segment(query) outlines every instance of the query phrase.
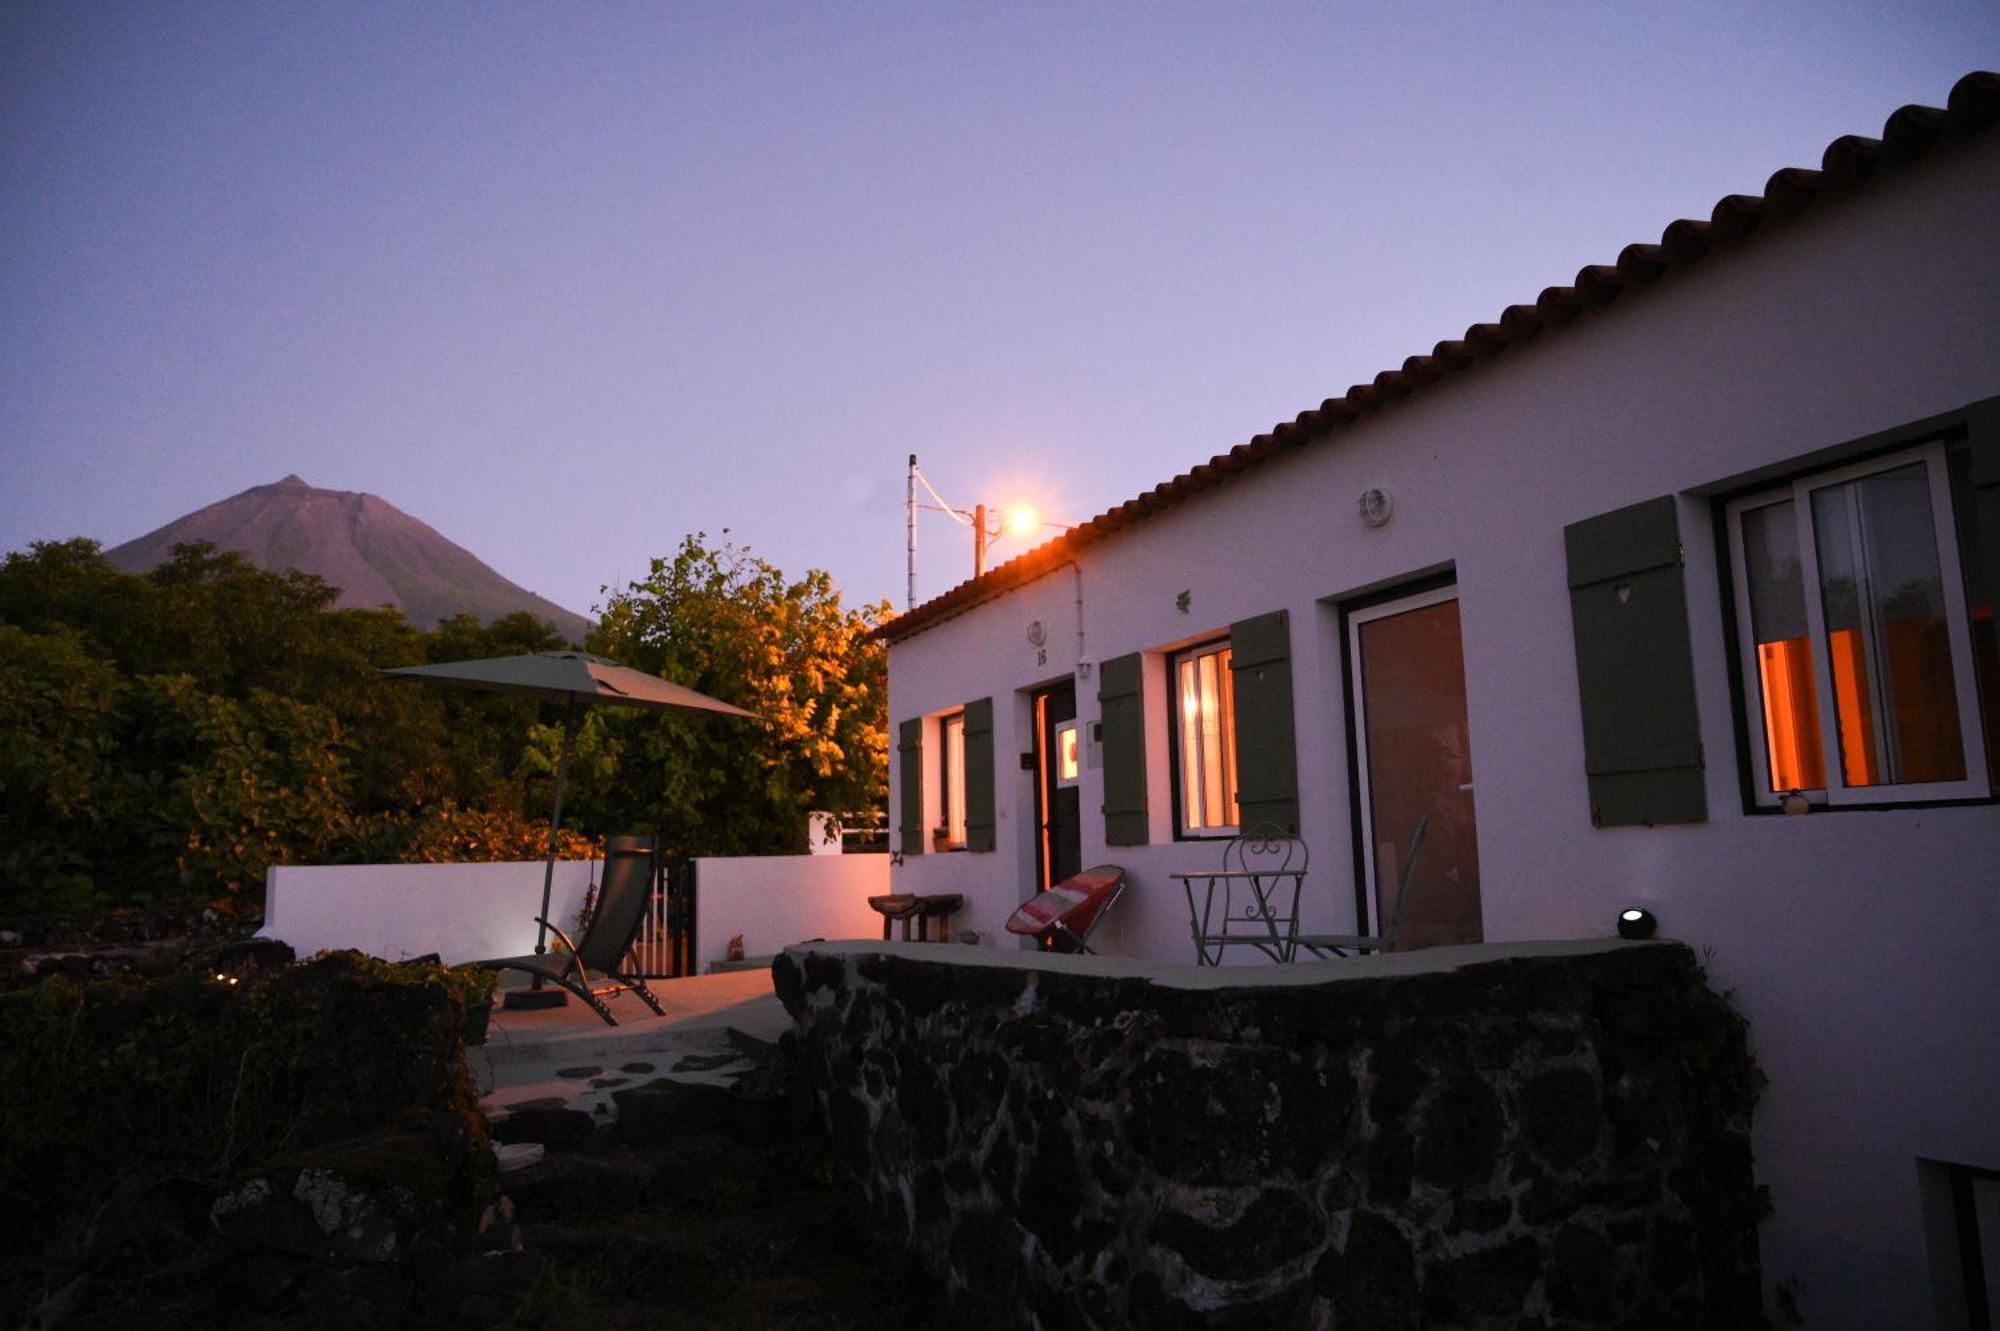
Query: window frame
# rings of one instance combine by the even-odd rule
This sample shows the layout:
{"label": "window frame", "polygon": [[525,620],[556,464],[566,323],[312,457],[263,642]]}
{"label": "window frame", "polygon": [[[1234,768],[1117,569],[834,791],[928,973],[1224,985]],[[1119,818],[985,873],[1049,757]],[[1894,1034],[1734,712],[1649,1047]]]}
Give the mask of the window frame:
{"label": "window frame", "polygon": [[[1878,453],[1861,460],[1803,471],[1728,499],[1723,506],[1730,602],[1735,619],[1734,704],[1738,719],[1738,740],[1747,756],[1748,806],[1755,811],[1777,812],[1795,792],[1816,808],[1875,808],[1986,800],[1992,796],[1991,775],[1987,768],[1982,715],[1960,541],[1960,522],[1945,439],[1934,435],[1924,441]],[[1883,783],[1865,786],[1846,785],[1825,619],[1824,590],[1820,582],[1818,542],[1812,500],[1814,492],[1913,464],[1925,467],[1965,776],[1955,781]],[[1763,692],[1742,527],[1744,513],[1790,501],[1793,505],[1825,787],[1794,792],[1772,790]]]}
{"label": "window frame", "polygon": [[1240,834],[1240,778],[1235,770],[1234,753],[1236,734],[1233,710],[1233,679],[1231,713],[1222,719],[1226,728],[1222,737],[1228,754],[1229,776],[1234,779],[1229,793],[1238,809],[1238,821],[1190,830],[1186,827],[1184,795],[1186,789],[1182,758],[1184,721],[1182,713],[1180,674],[1182,663],[1202,656],[1230,654],[1232,659],[1220,667],[1226,671],[1233,667],[1233,648],[1231,639],[1226,636],[1190,645],[1167,656],[1167,698],[1169,729],[1169,751],[1174,841],[1201,841],[1230,839]]}
{"label": "window frame", "polygon": [[[939,780],[939,825],[932,832],[933,845],[940,851],[963,851],[967,848],[964,754],[965,710],[961,708],[937,717]],[[958,762],[954,771],[954,748],[952,737],[954,729],[957,733],[956,757]],[[955,776],[958,795],[955,805],[953,798]],[[953,818],[958,820],[954,837]]]}

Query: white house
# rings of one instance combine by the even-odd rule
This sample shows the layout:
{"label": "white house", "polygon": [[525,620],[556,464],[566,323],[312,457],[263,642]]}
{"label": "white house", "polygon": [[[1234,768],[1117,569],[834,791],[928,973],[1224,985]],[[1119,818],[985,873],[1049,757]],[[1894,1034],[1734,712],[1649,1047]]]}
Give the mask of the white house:
{"label": "white house", "polygon": [[1712,983],[1739,1005],[1770,1087],[1757,1113],[1757,1168],[1774,1207],[1762,1235],[1765,1277],[1818,1326],[1988,1325],[2000,1296],[2000,660],[1993,609],[2000,554],[2000,75],[1972,74],[1942,109],[1904,108],[1876,139],[1839,139],[1818,171],[1793,170],[1576,278],[892,621],[888,638],[898,892],[964,894],[960,926],[993,935],[1018,902],[1079,865],[1122,864],[1133,885],[1095,940],[1109,953],[1193,961],[1187,907],[1169,873],[1216,864],[1220,836],[1265,819],[1294,827],[1311,848],[1303,925],[1328,932],[1374,927],[1421,816],[1429,828],[1409,895],[1406,942],[1603,937],[1622,907],[1642,906],[1707,957]]}

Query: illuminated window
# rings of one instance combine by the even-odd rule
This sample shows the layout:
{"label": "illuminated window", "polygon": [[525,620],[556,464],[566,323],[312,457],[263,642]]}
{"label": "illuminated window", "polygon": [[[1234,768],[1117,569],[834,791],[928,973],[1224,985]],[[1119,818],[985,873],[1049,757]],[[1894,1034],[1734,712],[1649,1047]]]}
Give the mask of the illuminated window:
{"label": "illuminated window", "polygon": [[1073,720],[1059,723],[1055,728],[1056,748],[1056,779],[1059,787],[1069,787],[1077,784],[1079,774],[1078,737],[1077,723]]}
{"label": "illuminated window", "polygon": [[1969,608],[1953,516],[1950,476],[1943,447],[1932,445],[1875,461],[1809,476],[1782,488],[1736,501],[1728,509],[1756,799],[1774,805],[1792,791],[1829,804],[1984,796],[1989,790],[1980,714],[1972,629],[1974,619],[1991,616],[1990,604]]}
{"label": "illuminated window", "polygon": [[941,743],[940,747],[942,811],[941,841],[947,848],[963,847],[966,839],[965,816],[965,719],[963,711],[943,717],[940,721]]}
{"label": "illuminated window", "polygon": [[1175,698],[1174,719],[1177,833],[1184,836],[1234,835],[1239,821],[1233,714],[1233,689],[1230,647],[1225,643],[1200,647],[1174,658]]}

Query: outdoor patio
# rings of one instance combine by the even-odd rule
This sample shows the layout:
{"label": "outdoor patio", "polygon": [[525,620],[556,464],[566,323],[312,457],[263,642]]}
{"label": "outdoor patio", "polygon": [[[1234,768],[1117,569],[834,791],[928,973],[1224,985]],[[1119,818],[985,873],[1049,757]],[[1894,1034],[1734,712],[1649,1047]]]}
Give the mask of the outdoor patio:
{"label": "outdoor patio", "polygon": [[587,1006],[574,1000],[556,1008],[517,1010],[495,1006],[487,1043],[466,1051],[484,1111],[497,1122],[521,1106],[576,1108],[604,1125],[616,1117],[613,1093],[663,1079],[726,1087],[753,1069],[745,1041],[773,1045],[792,1022],[773,993],[769,969],[750,969],[649,983],[666,1014],[657,1017],[633,994],[624,990],[605,998],[619,1025],[607,1027]]}

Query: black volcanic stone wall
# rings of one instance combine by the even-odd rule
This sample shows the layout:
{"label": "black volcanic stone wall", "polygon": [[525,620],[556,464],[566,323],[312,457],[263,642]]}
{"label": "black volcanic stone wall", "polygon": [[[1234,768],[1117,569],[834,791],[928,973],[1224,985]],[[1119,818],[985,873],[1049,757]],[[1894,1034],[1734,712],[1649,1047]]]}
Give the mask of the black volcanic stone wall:
{"label": "black volcanic stone wall", "polygon": [[874,1208],[936,1272],[956,1325],[979,1327],[1736,1327],[1761,1324],[1749,1123],[1759,1084],[1738,1017],[1708,987],[1686,947],[1656,942],[1547,956],[1468,948],[1469,964],[1428,974],[1383,974],[1331,964],[1261,974],[1225,988],[1177,987],[1170,976],[1140,978],[1092,960],[933,946],[838,944],[788,950],[773,968],[840,1152],[858,1174]]}

